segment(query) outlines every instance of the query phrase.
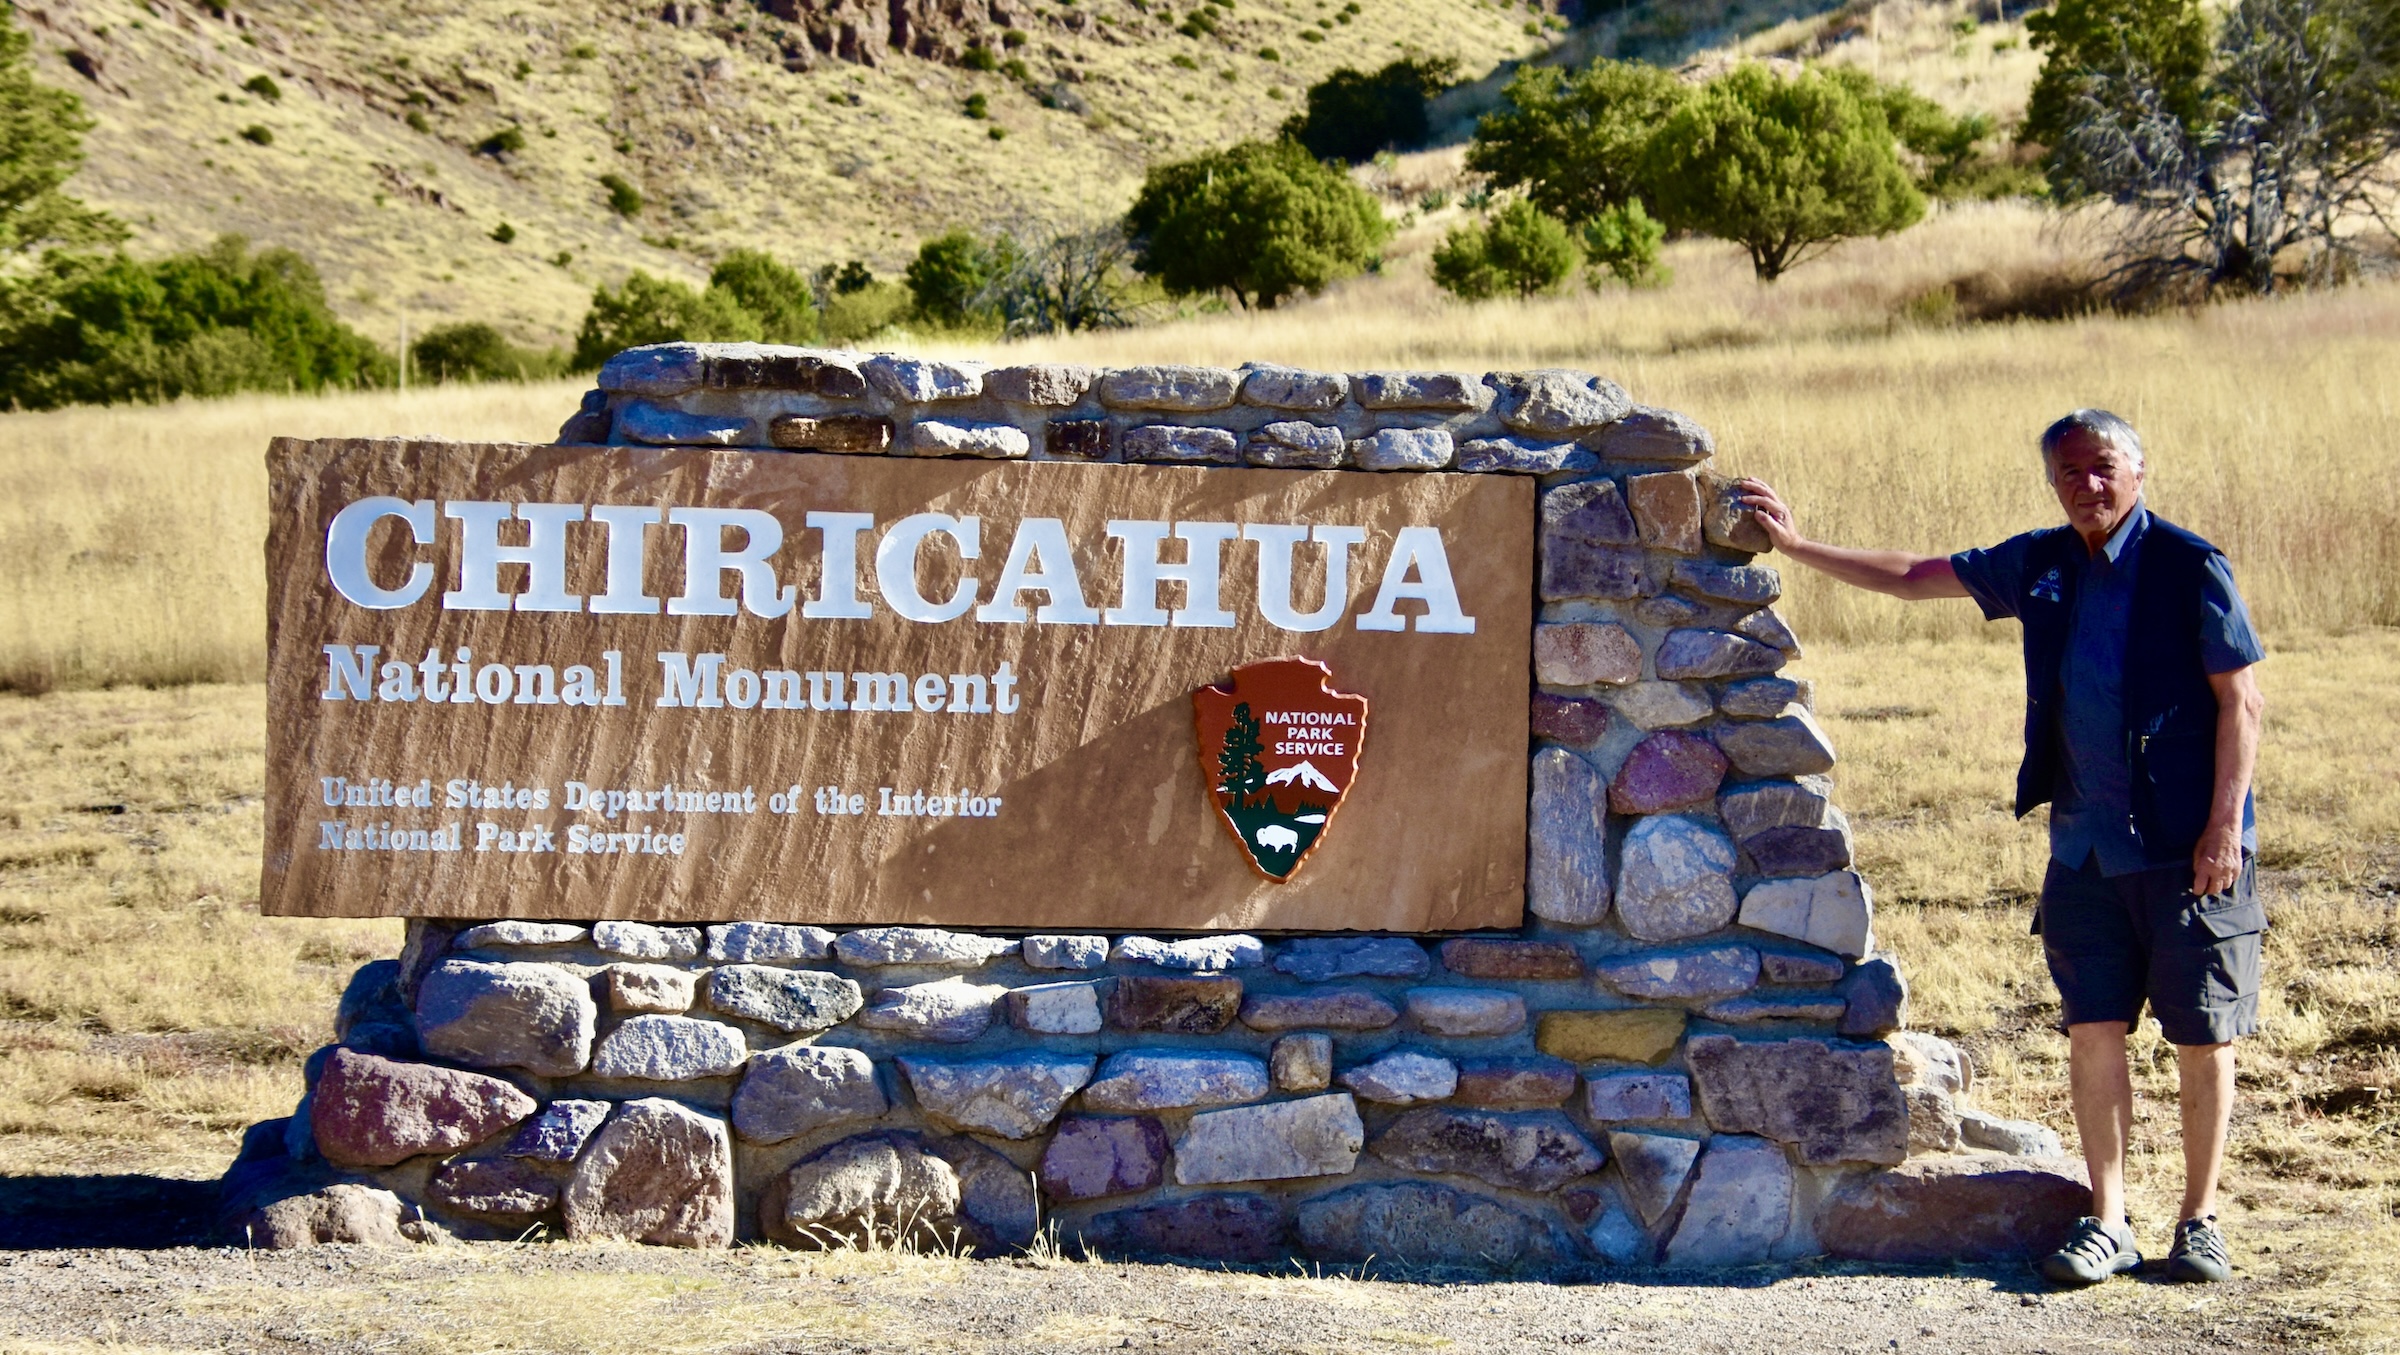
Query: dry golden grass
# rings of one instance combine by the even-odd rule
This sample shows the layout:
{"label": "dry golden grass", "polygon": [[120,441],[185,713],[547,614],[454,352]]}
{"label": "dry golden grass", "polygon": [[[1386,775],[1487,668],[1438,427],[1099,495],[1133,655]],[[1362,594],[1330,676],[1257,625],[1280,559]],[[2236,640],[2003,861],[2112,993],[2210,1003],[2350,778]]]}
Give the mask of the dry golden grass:
{"label": "dry golden grass", "polygon": [[575,403],[574,385],[470,386],[310,397],[252,396],[160,406],[85,408],[0,415],[0,585],[0,684],[35,690],[51,685],[256,680],[264,665],[265,448],[270,437],[424,433],[447,437],[547,441]]}
{"label": "dry golden grass", "polygon": [[359,962],[398,948],[398,922],[271,922],[257,916],[264,712],[261,688],[191,687],[0,700],[0,965],[0,1173],[135,1170],[199,1176],[218,1172],[247,1124],[287,1112],[296,1097],[298,1060],[328,1037],[335,999]]}

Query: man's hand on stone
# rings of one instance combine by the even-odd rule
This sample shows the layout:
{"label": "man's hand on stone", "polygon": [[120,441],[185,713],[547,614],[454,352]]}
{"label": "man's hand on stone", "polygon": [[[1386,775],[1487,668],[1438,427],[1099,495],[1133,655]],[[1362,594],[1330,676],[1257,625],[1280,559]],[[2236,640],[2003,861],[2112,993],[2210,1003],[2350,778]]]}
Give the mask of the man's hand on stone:
{"label": "man's hand on stone", "polygon": [[1753,478],[1743,478],[1735,486],[1741,491],[1740,502],[1749,509],[1776,548],[1788,552],[1793,544],[1804,540],[1797,529],[1790,509],[1768,484]]}
{"label": "man's hand on stone", "polygon": [[2241,833],[2237,825],[2212,822],[2204,832],[2194,850],[2193,861],[2194,879],[2193,894],[2203,896],[2219,893],[2232,888],[2239,876],[2242,865]]}

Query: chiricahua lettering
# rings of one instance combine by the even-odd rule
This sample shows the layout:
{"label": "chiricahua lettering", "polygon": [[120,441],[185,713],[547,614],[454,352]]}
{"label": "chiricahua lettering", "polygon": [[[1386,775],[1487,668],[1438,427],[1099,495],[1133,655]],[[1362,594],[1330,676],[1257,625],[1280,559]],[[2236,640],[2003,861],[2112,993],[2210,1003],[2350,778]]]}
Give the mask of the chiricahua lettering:
{"label": "chiricahua lettering", "polygon": [[[1329,524],[1111,520],[1086,559],[1115,560],[1116,604],[1096,607],[1063,519],[1031,516],[1015,522],[998,570],[983,576],[985,524],[981,517],[918,512],[883,526],[863,512],[807,511],[803,525],[821,565],[817,596],[803,599],[787,576],[786,525],[775,513],[753,508],[372,498],[354,500],[335,513],[326,532],[324,558],[328,581],[341,597],[360,608],[384,612],[434,601],[444,610],[780,618],[833,622],[867,620],[881,608],[916,623],[1231,628],[1237,623],[1223,586],[1229,547],[1252,552],[1255,582],[1246,602],[1266,624],[1295,633],[1325,632],[1348,620],[1355,630],[1472,635],[1477,621],[1463,611],[1443,537],[1435,526],[1405,526],[1392,531],[1369,606],[1352,613],[1352,556],[1361,555],[1360,580],[1369,575],[1366,528]],[[375,675],[362,666],[336,675],[362,700],[371,677],[396,693],[374,699],[534,704],[619,704],[613,680],[596,700],[590,669],[575,699],[567,696],[569,669],[548,679],[492,663],[473,670],[465,650],[447,668],[431,652],[420,666],[387,661]],[[682,590],[665,596],[647,592],[648,532],[655,528],[681,532]],[[441,529],[451,533],[457,562],[456,585],[436,594],[432,550]],[[1319,557],[1318,605],[1303,612],[1295,572],[1303,545]],[[937,550],[956,562],[955,579],[940,597],[925,596],[921,568]],[[597,560],[602,591],[587,595],[568,591],[571,557]],[[379,578],[370,564],[397,542],[411,555],[401,578]],[[1181,606],[1162,605],[1162,586],[1180,584]]]}

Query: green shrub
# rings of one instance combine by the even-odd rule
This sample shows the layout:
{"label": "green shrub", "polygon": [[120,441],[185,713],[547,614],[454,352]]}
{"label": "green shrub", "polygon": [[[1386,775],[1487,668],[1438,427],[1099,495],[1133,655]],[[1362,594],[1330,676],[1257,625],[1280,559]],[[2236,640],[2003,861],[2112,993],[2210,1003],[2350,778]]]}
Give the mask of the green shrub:
{"label": "green shrub", "polygon": [[975,92],[968,95],[964,101],[962,111],[967,118],[975,120],[985,120],[990,116],[988,97],[983,92]]}
{"label": "green shrub", "polygon": [[496,327],[479,321],[439,326],[427,331],[410,345],[411,369],[419,378],[439,382],[523,381],[549,378],[561,374],[567,362],[564,354],[556,350],[539,350],[514,346]]}
{"label": "green shrub", "polygon": [[421,134],[431,134],[431,125],[425,114],[421,110],[411,109],[405,116],[405,124],[412,130]]}
{"label": "green shrub", "polygon": [[1434,253],[1432,271],[1436,284],[1467,300],[1479,300],[1511,291],[1522,297],[1554,289],[1573,272],[1581,257],[1574,234],[1562,223],[1519,198],[1508,203],[1485,223],[1468,223],[1452,229]]}
{"label": "green shrub", "polygon": [[1306,91],[1306,108],[1285,122],[1283,132],[1321,158],[1360,164],[1385,149],[1413,149],[1424,144],[1429,135],[1428,101],[1456,79],[1456,63],[1447,59],[1412,57],[1395,61],[1369,75],[1347,68],[1339,69]]}
{"label": "green shrub", "polygon": [[598,287],[580,329],[572,361],[574,370],[593,370],[615,353],[629,347],[672,341],[758,341],[764,336],[760,320],[724,288],[713,286],[701,291],[671,279],[659,278],[635,269],[620,288]]}
{"label": "green shrub", "polygon": [[609,208],[621,217],[630,218],[641,212],[644,206],[644,197],[632,183],[616,173],[607,173],[599,176],[598,183],[607,190]]}
{"label": "green shrub", "polygon": [[144,261],[125,256],[49,255],[41,271],[12,289],[9,323],[0,328],[0,407],[46,408],[69,403],[106,403],[226,394],[242,390],[303,390],[384,385],[393,377],[392,359],[333,315],[318,274],[299,254],[280,248],[251,253],[245,240],[227,235],[203,250]]}
{"label": "green shrub", "polygon": [[1607,209],[1583,223],[1580,240],[1587,268],[1586,281],[1596,291],[1611,277],[1630,286],[1664,286],[1672,275],[1658,260],[1665,235],[1665,224],[1651,217],[1638,197],[1619,207]]}
{"label": "green shrub", "polygon": [[1287,295],[1320,289],[1333,280],[1368,267],[1391,230],[1375,201],[1338,169],[1320,162],[1295,141],[1242,143],[1189,160],[1152,167],[1126,218],[1127,233],[1135,239],[1137,269],[1159,279],[1170,294],[1229,292],[1242,304],[1271,308]]}
{"label": "green shrub", "polygon": [[279,102],[282,96],[280,88],[270,75],[260,73],[243,82],[240,88],[271,103]]}
{"label": "green shrub", "polygon": [[518,234],[510,223],[502,222],[495,227],[490,233],[490,238],[503,245],[512,244]]}
{"label": "green shrub", "polygon": [[814,290],[806,276],[761,251],[743,249],[727,253],[710,272],[710,289],[723,291],[759,321],[762,341],[773,343],[803,345],[817,341],[819,326]]}
{"label": "green shrub", "polygon": [[1002,36],[1003,46],[1012,51],[1025,45],[1029,40],[1029,35],[1021,29],[1011,28],[1005,31]]}
{"label": "green shrub", "polygon": [[961,65],[968,70],[990,72],[997,69],[998,61],[995,55],[989,48],[979,43],[966,48],[961,60]]}
{"label": "green shrub", "polygon": [[824,308],[822,319],[825,341],[840,346],[851,346],[865,341],[899,324],[906,318],[913,303],[909,290],[901,284],[881,281],[871,281],[850,291],[837,291]]}
{"label": "green shrub", "polygon": [[262,125],[254,124],[240,129],[239,135],[245,140],[262,147],[272,145],[274,138],[272,130]]}
{"label": "green shrub", "polygon": [[478,144],[477,151],[489,155],[513,154],[523,151],[526,145],[526,140],[520,128],[513,124],[497,130]]}

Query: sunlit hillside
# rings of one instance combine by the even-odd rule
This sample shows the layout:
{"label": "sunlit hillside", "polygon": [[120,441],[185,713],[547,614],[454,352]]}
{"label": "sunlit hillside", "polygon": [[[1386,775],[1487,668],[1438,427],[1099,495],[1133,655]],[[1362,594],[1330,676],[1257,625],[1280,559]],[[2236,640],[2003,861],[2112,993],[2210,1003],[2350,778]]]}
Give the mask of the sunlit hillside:
{"label": "sunlit hillside", "polygon": [[[1075,225],[1122,212],[1148,163],[1272,132],[1337,65],[1372,69],[1410,52],[1455,58],[1470,75],[1543,47],[1557,20],[1517,0],[1246,0],[1208,7],[1216,33],[1178,31],[1189,15],[1161,0],[1001,0],[981,19],[932,34],[956,52],[972,38],[1006,66],[983,72],[882,48],[871,65],[814,50],[803,28],[775,16],[817,6],[593,0],[527,7],[482,0],[326,5],[280,0],[225,6],[183,0],[47,0],[15,11],[34,39],[41,79],[80,94],[99,123],[73,189],[135,225],[137,251],[189,247],[227,230],[303,251],[326,275],[337,308],[388,347],[402,322],[491,319],[528,341],[568,335],[595,285],[636,267],[697,279],[715,253],[759,245],[807,268],[859,258],[889,276],[926,236],[950,227]],[[612,212],[604,174],[634,185],[646,204],[631,218]],[[244,86],[265,75],[275,95]]]}

